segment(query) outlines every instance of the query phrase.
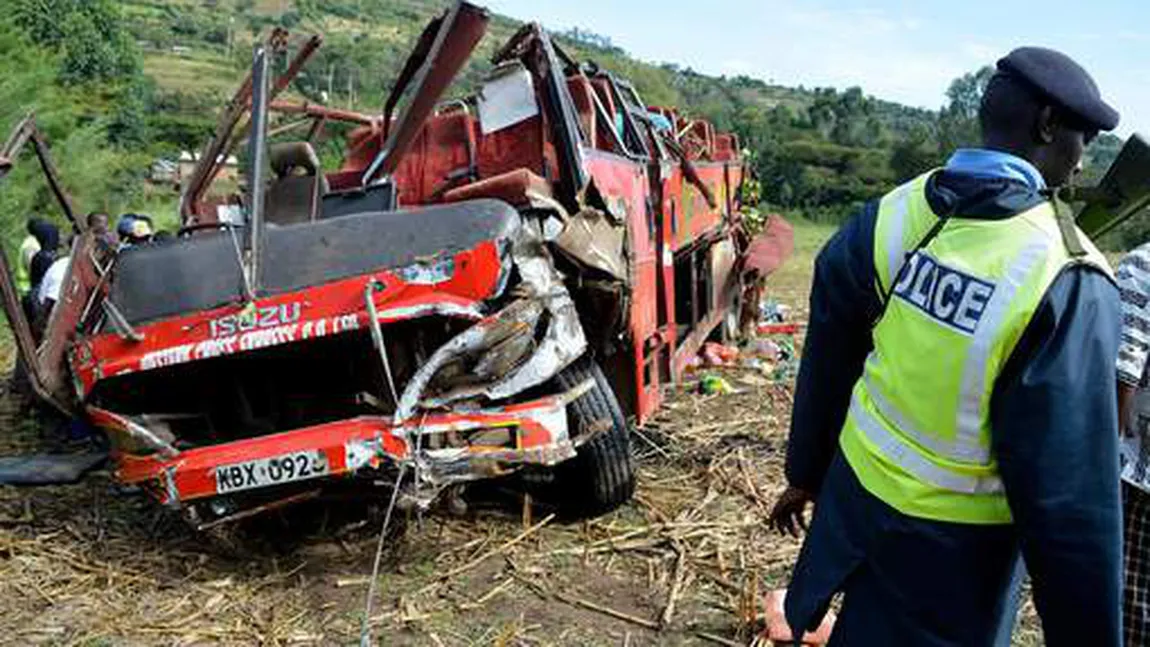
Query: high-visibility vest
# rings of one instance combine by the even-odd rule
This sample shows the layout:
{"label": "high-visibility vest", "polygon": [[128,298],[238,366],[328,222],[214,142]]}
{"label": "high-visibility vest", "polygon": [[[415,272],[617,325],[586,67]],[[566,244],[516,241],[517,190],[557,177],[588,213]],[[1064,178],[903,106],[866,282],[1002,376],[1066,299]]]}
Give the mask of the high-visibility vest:
{"label": "high-visibility vest", "polygon": [[41,250],[39,243],[35,237],[29,235],[22,242],[20,247],[15,280],[18,293],[22,295],[30,290],[31,286],[30,277],[30,269],[32,260],[37,252]]}
{"label": "high-visibility vest", "polygon": [[1075,257],[1067,250],[1051,203],[1046,201],[1018,215],[995,219],[950,217],[932,239],[928,235],[939,221],[925,197],[929,173],[900,186],[880,200],[875,231],[874,258],[879,294],[889,297],[882,317],[873,330],[874,347],[855,386],[839,446],[865,489],[903,514],[924,519],[975,524],[1010,523],[1011,514],[991,446],[989,408],[995,382],[1052,282],[1063,268],[1076,263],[1091,264],[1113,278],[1107,261],[1081,232],[1077,232],[1086,253]]}

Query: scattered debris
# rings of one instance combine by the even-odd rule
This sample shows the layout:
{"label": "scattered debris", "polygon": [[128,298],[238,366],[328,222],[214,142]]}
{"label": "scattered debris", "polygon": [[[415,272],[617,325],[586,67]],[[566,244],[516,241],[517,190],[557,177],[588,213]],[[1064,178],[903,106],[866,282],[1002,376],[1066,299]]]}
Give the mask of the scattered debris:
{"label": "scattered debris", "polygon": [[760,303],[760,310],[759,315],[761,323],[770,324],[777,324],[782,323],[788,320],[791,309],[790,307],[773,299],[767,299]]}
{"label": "scattered debris", "polygon": [[740,353],[739,349],[712,342],[706,342],[700,354],[703,359],[704,364],[711,367],[728,366],[734,364],[738,358]]}
{"label": "scattered debris", "polygon": [[[671,639],[746,644],[761,630],[762,614],[741,614],[739,599],[761,596],[754,591],[783,584],[798,547],[796,540],[776,535],[766,526],[765,504],[781,481],[781,450],[789,397],[788,386],[770,382],[721,397],[678,392],[652,422],[634,434],[640,478],[636,499],[616,512],[581,524],[558,523],[553,513],[542,511],[524,528],[518,498],[502,508],[460,518],[431,513],[422,525],[400,524],[401,537],[388,532],[370,624],[371,636],[403,644],[433,644],[432,630],[445,646],[466,645],[449,628],[490,627],[489,639],[516,626],[522,639],[531,619],[543,624],[541,644],[597,644],[611,631],[632,633],[631,644],[651,644]],[[245,541],[241,561],[229,550],[207,544],[172,515],[147,505],[141,496],[115,493],[106,474],[98,472],[76,486],[35,489],[0,488],[0,595],[9,602],[0,630],[23,641],[76,642],[193,642],[323,644],[356,642],[380,523],[333,522],[316,534],[275,530],[265,548],[259,534]],[[721,370],[731,382],[753,372],[728,367]],[[400,634],[418,637],[405,643]]]}
{"label": "scattered debris", "polygon": [[726,395],[736,392],[727,380],[720,376],[712,374],[706,374],[701,377],[699,384],[701,393],[708,395]]}
{"label": "scattered debris", "polygon": [[782,356],[784,351],[775,341],[765,338],[756,338],[749,341],[744,347],[743,352],[748,357],[773,362],[778,361]]}

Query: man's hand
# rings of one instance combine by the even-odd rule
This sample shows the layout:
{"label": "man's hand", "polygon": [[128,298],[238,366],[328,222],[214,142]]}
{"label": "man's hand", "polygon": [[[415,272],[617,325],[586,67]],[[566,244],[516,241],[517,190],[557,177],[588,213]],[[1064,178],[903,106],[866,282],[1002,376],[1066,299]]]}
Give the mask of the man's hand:
{"label": "man's hand", "polygon": [[1119,379],[1117,387],[1118,415],[1118,420],[1120,436],[1129,437],[1134,437],[1133,425],[1127,424],[1132,416],[1132,407],[1136,391],[1136,386],[1128,384]]}
{"label": "man's hand", "polygon": [[794,537],[799,537],[799,530],[806,531],[808,526],[805,515],[807,505],[815,500],[811,493],[789,485],[779,496],[770,514],[770,525],[781,534],[788,533]]}

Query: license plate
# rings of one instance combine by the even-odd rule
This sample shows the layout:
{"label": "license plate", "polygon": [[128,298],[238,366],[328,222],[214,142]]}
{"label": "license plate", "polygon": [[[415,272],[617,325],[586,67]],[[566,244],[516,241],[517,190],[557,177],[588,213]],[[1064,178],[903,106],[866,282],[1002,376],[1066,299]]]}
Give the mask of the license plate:
{"label": "license plate", "polygon": [[316,478],[330,473],[325,453],[318,450],[308,450],[267,458],[216,467],[216,477],[217,493],[221,494]]}

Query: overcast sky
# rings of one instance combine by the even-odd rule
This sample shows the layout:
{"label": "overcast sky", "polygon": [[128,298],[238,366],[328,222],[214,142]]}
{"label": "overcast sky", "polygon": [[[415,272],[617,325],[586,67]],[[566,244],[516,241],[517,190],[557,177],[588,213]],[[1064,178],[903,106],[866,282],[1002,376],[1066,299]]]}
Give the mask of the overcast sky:
{"label": "overcast sky", "polygon": [[806,2],[791,0],[479,0],[494,11],[519,19],[539,21],[554,31],[577,26],[609,37],[614,43],[640,59],[655,62],[672,62],[711,74],[743,74],[790,86],[861,86],[866,93],[914,106],[937,108],[944,103],[944,92],[952,78],[996,61],[1000,56],[1019,45],[1039,45],[1056,48],[1072,56],[1094,76],[1107,100],[1123,114],[1118,133],[1126,135],[1136,130],[1150,136],[1150,0],[1033,3],[1011,0],[923,1],[891,0]]}

